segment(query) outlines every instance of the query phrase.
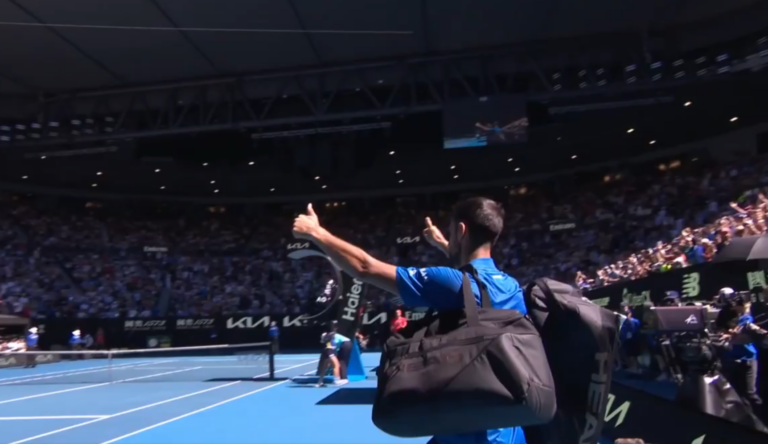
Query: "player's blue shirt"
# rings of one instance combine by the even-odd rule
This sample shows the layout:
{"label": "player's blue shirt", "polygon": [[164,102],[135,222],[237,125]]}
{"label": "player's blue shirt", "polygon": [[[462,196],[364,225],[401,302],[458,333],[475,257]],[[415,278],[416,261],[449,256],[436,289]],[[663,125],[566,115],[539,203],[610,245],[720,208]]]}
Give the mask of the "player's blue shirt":
{"label": "player's blue shirt", "polygon": [[26,337],[26,344],[28,348],[36,347],[38,342],[39,336],[38,334],[29,333]]}
{"label": "player's blue shirt", "polygon": [[77,345],[82,343],[81,337],[79,336],[71,335],[70,342],[69,340],[70,345]]}
{"label": "player's blue shirt", "polygon": [[279,337],[279,329],[276,325],[274,326],[270,326],[269,329],[269,338],[271,339],[275,339]]}
{"label": "player's blue shirt", "polygon": [[[728,356],[731,360],[755,360],[757,356],[757,350],[754,344],[751,343],[747,344],[743,344],[733,345],[731,351]],[[754,322],[754,318],[749,314],[745,314],[739,318],[738,327],[744,327],[748,324]]]}
{"label": "player's blue shirt", "polygon": [[[462,288],[463,273],[456,269],[445,267],[414,268],[410,267],[397,267],[397,287],[404,304],[409,307],[429,307],[438,310],[455,310],[464,308]],[[474,259],[471,264],[477,271],[478,275],[487,288],[493,307],[497,309],[513,309],[527,315],[522,289],[515,279],[499,270],[491,258]],[[435,437],[440,444],[526,444],[523,428],[515,428],[497,429],[474,433],[455,435],[443,435]],[[473,277],[470,276],[470,283],[478,305],[480,305],[481,297],[479,288]]]}

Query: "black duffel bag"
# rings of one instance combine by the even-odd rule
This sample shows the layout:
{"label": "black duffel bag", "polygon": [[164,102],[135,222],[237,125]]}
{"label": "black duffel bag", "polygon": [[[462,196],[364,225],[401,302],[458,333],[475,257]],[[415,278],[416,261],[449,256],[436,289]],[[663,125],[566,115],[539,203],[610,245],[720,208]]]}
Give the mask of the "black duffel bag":
{"label": "black duffel bag", "polygon": [[478,309],[468,277],[465,273],[462,286],[465,308],[462,317],[450,312],[439,312],[436,321],[418,331],[409,339],[391,338],[384,344],[378,375],[377,393],[372,412],[373,423],[384,432],[398,437],[415,437],[478,432],[484,430],[549,423],[557,410],[554,384],[540,336],[529,319],[516,310],[493,309],[486,289],[475,274],[484,308]]}

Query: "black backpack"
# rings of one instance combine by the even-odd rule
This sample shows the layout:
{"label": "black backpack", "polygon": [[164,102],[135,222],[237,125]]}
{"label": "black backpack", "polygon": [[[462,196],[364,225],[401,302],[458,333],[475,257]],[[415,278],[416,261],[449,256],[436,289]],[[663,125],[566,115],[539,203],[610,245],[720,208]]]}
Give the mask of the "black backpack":
{"label": "black backpack", "polygon": [[528,444],[597,444],[601,434],[616,355],[619,348],[620,319],[618,315],[592,303],[582,297],[580,291],[567,284],[545,278],[537,280],[526,288],[525,295],[528,315],[540,333],[555,384],[557,404],[557,414],[551,423],[543,426],[524,427]]}

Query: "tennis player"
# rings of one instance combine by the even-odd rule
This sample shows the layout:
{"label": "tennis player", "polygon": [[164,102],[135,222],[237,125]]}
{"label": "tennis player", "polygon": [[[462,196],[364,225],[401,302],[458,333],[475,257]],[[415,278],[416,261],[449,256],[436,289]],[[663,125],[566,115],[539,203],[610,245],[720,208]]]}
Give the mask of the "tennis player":
{"label": "tennis player", "polygon": [[[402,298],[406,307],[427,307],[439,310],[456,310],[464,308],[462,289],[463,274],[459,269],[444,267],[431,267],[419,268],[399,267],[378,260],[363,250],[340,239],[322,226],[310,203],[306,212],[295,219],[293,226],[293,237],[309,240],[321,249],[341,270],[362,281]],[[450,223],[450,236],[447,240],[436,226],[427,217],[424,237],[428,242],[442,251],[456,268],[471,264],[487,288],[494,309],[516,310],[523,314],[527,313],[522,289],[516,280],[497,268],[491,256],[491,249],[503,229],[504,211],[501,205],[489,199],[474,197],[458,202],[452,212]],[[457,435],[442,435],[432,438],[430,444],[526,444],[524,432],[519,426]],[[480,292],[478,283],[470,276],[472,288],[476,301],[480,305]]]}

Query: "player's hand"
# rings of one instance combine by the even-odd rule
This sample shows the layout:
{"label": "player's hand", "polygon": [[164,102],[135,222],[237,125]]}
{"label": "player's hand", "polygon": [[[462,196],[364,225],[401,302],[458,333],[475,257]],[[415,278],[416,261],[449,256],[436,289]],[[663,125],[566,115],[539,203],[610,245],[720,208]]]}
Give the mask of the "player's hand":
{"label": "player's hand", "polygon": [[449,251],[448,250],[448,246],[449,242],[445,238],[442,233],[437,227],[432,224],[431,218],[427,217],[425,220],[426,227],[423,231],[423,235],[428,243],[440,249],[445,252]]}
{"label": "player's hand", "polygon": [[308,204],[306,213],[300,215],[294,220],[293,229],[292,229],[294,237],[298,239],[312,239],[320,232],[321,228],[318,217],[313,209],[312,204]]}

